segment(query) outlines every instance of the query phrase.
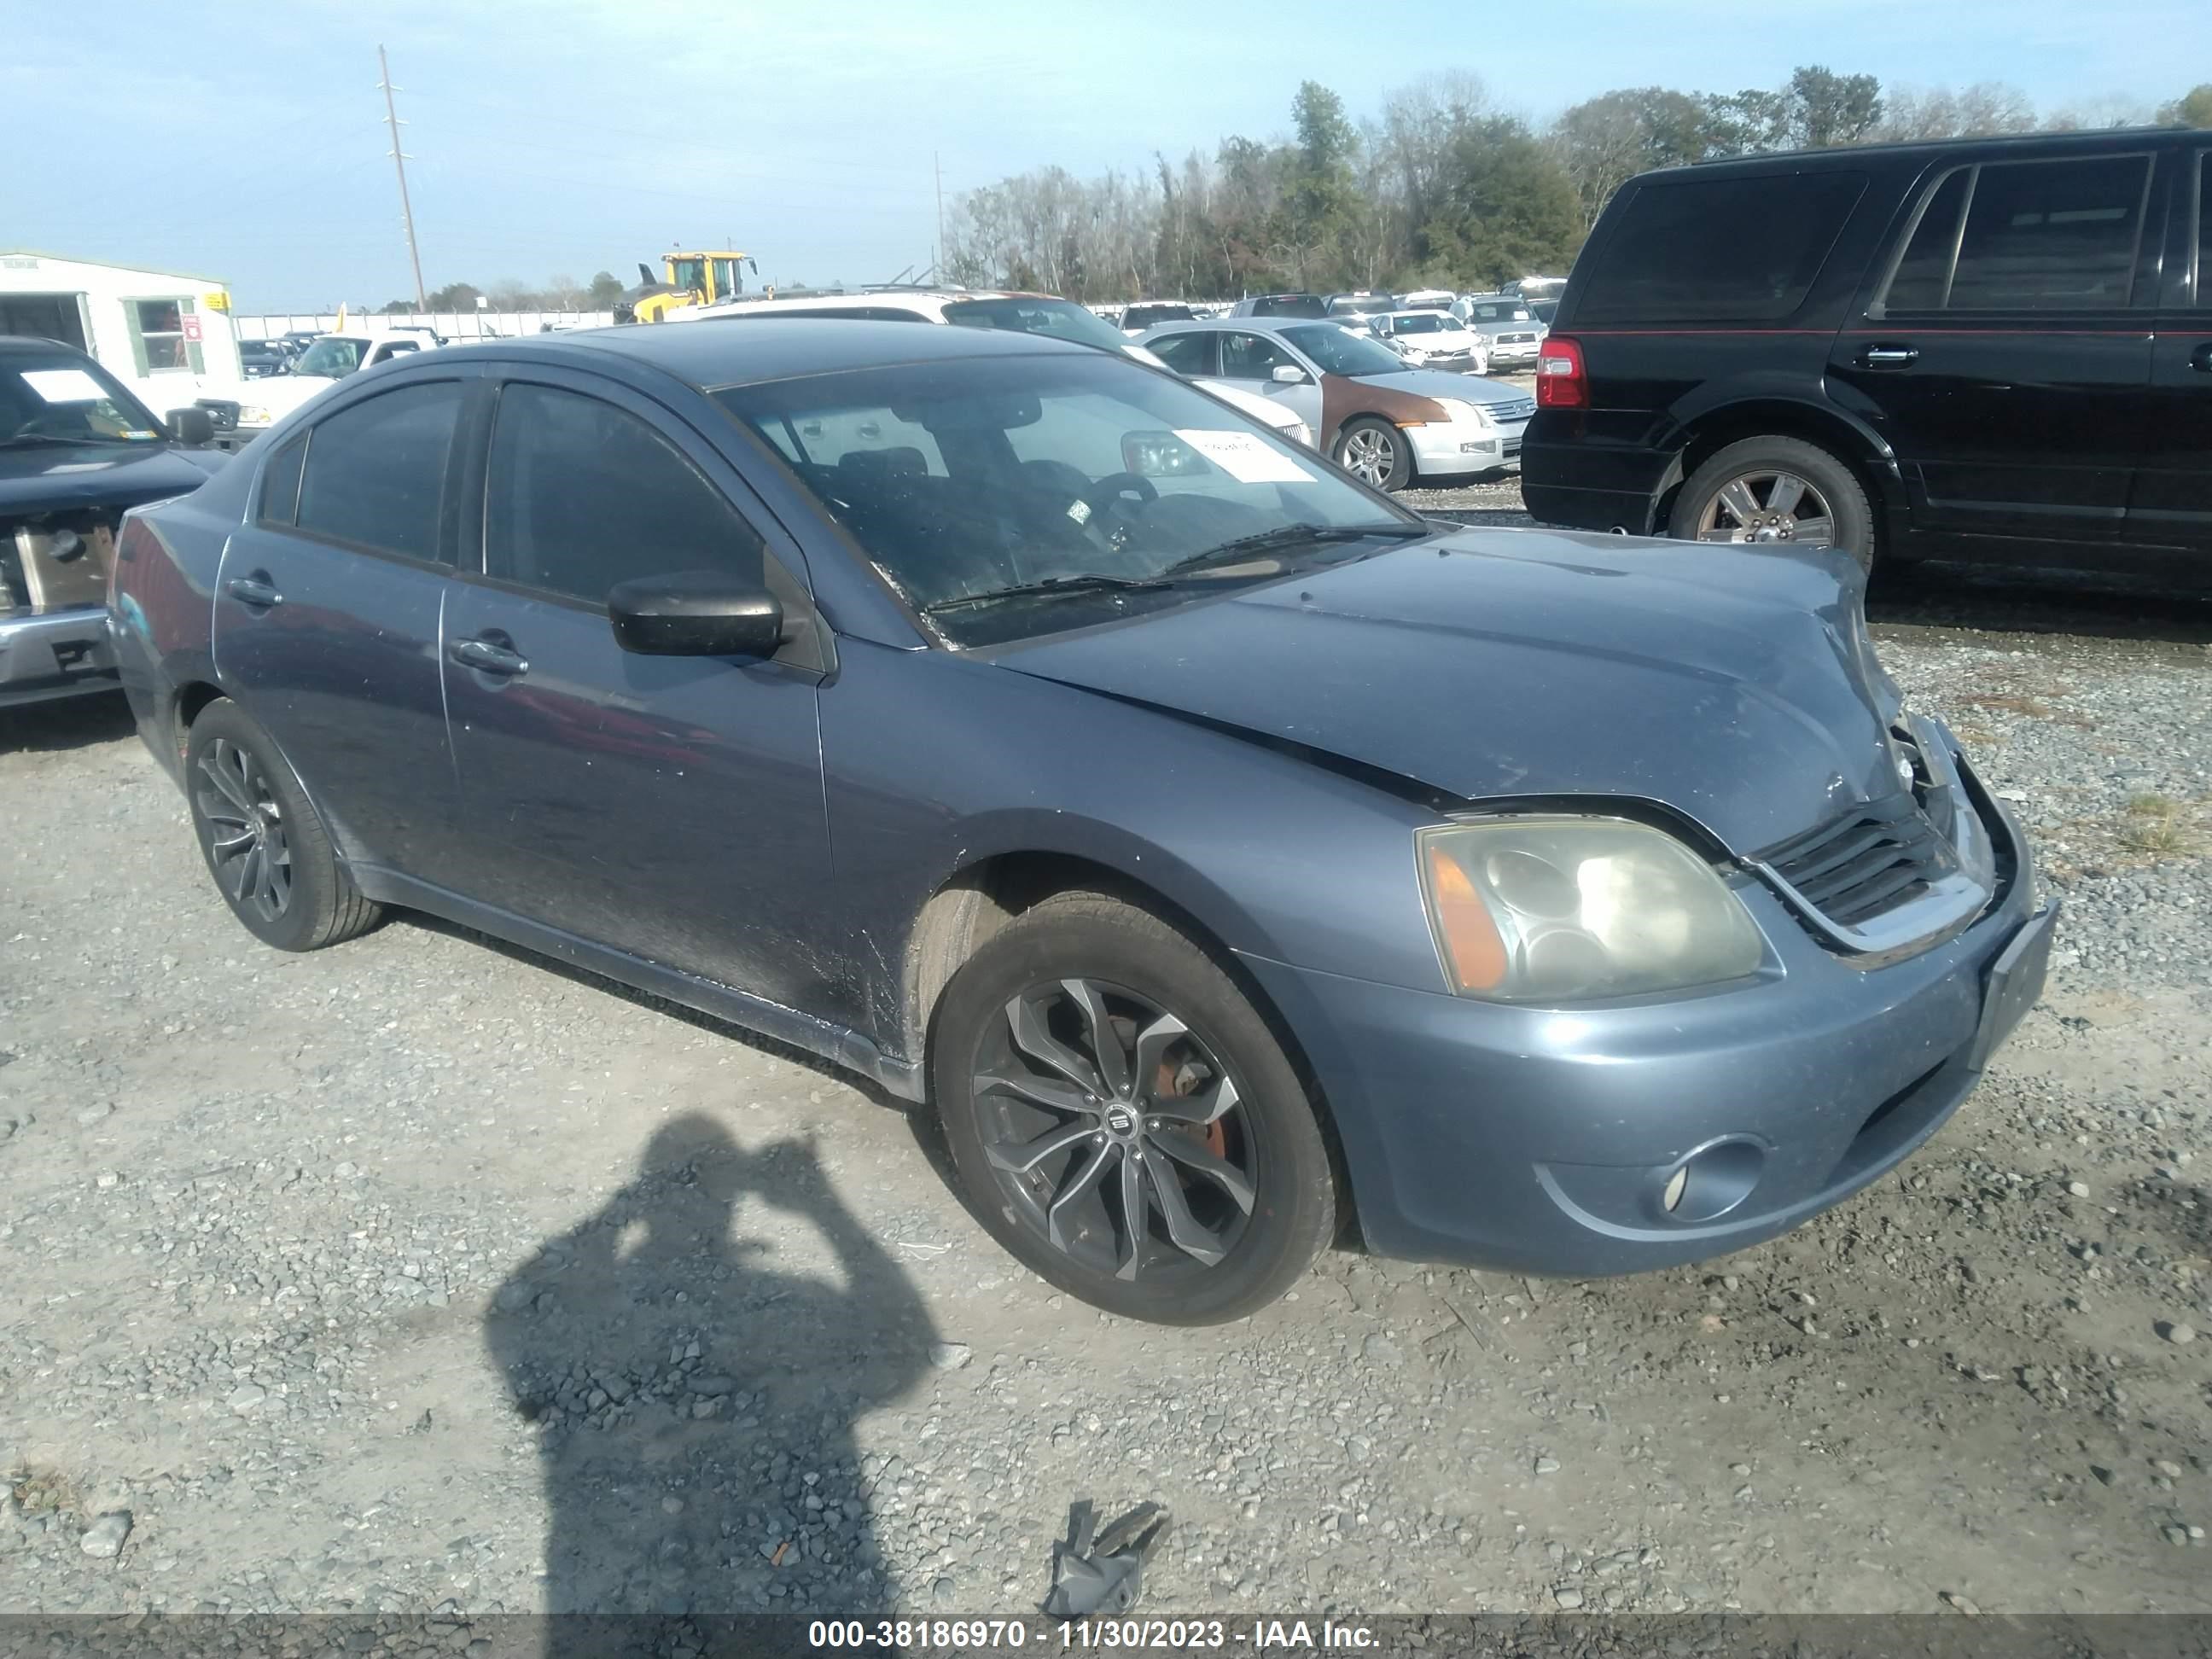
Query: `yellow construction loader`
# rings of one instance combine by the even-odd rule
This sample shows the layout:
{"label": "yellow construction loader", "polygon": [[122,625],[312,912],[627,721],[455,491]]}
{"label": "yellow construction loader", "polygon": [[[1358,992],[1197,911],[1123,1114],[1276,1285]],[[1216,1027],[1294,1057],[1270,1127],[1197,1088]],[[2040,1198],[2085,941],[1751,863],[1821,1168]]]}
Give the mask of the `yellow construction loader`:
{"label": "yellow construction loader", "polygon": [[749,267],[757,275],[757,266],[750,256],[738,250],[687,251],[678,249],[662,255],[665,280],[657,280],[648,264],[639,262],[640,285],[623,295],[614,308],[616,322],[658,323],[672,310],[713,304],[743,294],[743,271]]}

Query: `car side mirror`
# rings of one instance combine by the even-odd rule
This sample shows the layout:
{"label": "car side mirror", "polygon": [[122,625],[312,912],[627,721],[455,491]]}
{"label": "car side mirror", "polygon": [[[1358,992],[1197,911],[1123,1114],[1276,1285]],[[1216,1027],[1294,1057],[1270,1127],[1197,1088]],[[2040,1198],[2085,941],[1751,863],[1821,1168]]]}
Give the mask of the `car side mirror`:
{"label": "car side mirror", "polygon": [[173,410],[167,413],[167,422],[173,437],[180,445],[195,447],[205,447],[214,442],[215,430],[212,417],[206,410],[195,406]]}
{"label": "car side mirror", "polygon": [[1275,367],[1272,372],[1271,379],[1275,382],[1288,385],[1304,383],[1308,378],[1306,372],[1300,367],[1291,364],[1282,364]]}
{"label": "car side mirror", "polygon": [[646,655],[767,657],[773,654],[785,641],[785,617],[781,602],[765,588],[714,573],[687,572],[622,582],[610,591],[605,604],[617,641],[624,651]]}

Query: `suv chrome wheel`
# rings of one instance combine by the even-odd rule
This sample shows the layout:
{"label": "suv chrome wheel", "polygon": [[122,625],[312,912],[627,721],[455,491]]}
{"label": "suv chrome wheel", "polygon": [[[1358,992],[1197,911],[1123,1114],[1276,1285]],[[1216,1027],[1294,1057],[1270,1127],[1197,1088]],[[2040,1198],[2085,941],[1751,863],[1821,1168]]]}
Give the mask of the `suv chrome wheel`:
{"label": "suv chrome wheel", "polygon": [[1127,990],[1102,981],[1072,978],[1032,988],[1006,1003],[1003,1018],[980,1044],[972,1081],[983,1151],[998,1185],[1023,1224],[1075,1264],[1126,1281],[1199,1272],[1219,1265],[1237,1246],[1253,1210],[1257,1186],[1256,1145],[1244,1107],[1227,1070],[1175,1014]]}
{"label": "suv chrome wheel", "polygon": [[1753,471],[1727,480],[1705,504],[1696,525],[1695,539],[1719,543],[1782,543],[1822,547],[1835,545],[1835,514],[1823,494],[1808,480],[1786,471]]}

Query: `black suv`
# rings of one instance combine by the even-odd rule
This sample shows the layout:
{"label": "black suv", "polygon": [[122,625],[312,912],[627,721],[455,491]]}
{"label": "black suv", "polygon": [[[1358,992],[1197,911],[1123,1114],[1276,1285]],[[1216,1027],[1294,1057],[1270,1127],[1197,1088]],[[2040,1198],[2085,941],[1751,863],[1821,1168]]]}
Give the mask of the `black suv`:
{"label": "black suv", "polygon": [[1870,562],[1933,556],[2126,570],[2212,582],[2212,131],[2138,131],[1826,150],[1670,169],[1632,179],[1610,203],[1577,263],[1539,363],[1538,404],[1523,447],[1523,495],[1540,521],[1723,541],[1831,543]]}

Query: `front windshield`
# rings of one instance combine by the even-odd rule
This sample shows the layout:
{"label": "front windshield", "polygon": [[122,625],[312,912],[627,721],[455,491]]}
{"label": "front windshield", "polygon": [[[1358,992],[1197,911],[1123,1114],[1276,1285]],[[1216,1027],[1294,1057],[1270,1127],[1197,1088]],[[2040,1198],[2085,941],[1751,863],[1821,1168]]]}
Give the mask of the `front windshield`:
{"label": "front windshield", "polygon": [[342,378],[357,370],[368,349],[368,341],[333,336],[322,337],[310,345],[294,364],[294,372],[299,375]]}
{"label": "front windshield", "polygon": [[1041,356],[971,359],[868,369],[728,388],[715,396],[783,457],[800,482],[851,536],[885,578],[954,645],[978,646],[1108,620],[1322,562],[1357,556],[1427,527],[1295,445],[1185,384],[1116,359]]}
{"label": "front windshield", "polygon": [[1443,331],[1455,325],[1448,319],[1439,314],[1425,313],[1405,315],[1394,319],[1391,326],[1393,332],[1398,334],[1421,333]]}
{"label": "front windshield", "polygon": [[143,443],[158,441],[163,434],[155,418],[94,362],[58,351],[52,355],[11,355],[0,363],[0,446],[50,441],[88,443]]}
{"label": "front windshield", "polygon": [[1282,337],[1312,358],[1325,372],[1348,376],[1402,373],[1407,368],[1403,360],[1373,338],[1358,336],[1334,325],[1300,326],[1281,330]]}
{"label": "front windshield", "polygon": [[944,307],[945,321],[957,325],[1033,333],[1117,351],[1125,350],[1127,343],[1121,331],[1082,306],[1062,299],[1023,297],[948,302]]}

